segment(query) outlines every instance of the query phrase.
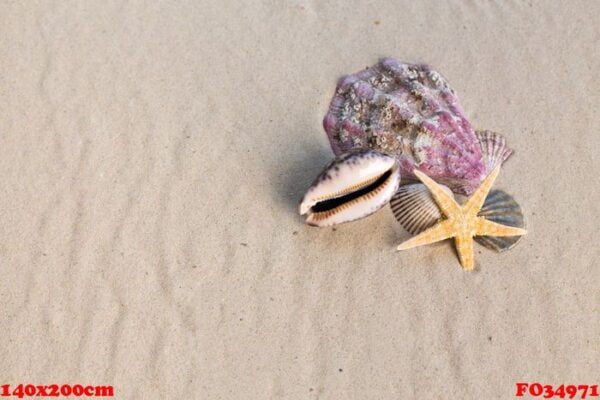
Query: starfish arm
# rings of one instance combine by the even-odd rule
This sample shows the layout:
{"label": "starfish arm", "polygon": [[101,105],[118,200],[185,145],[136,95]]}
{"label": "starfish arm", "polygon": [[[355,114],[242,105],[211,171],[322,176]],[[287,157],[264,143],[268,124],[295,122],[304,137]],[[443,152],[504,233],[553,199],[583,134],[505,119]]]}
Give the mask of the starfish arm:
{"label": "starfish arm", "polygon": [[445,220],[430,228],[416,236],[400,244],[397,248],[397,250],[405,250],[424,245],[433,243],[444,240],[453,236],[454,234],[451,224],[448,220]]}
{"label": "starfish arm", "polygon": [[467,202],[464,206],[465,212],[471,215],[475,215],[479,212],[485,201],[490,190],[500,171],[500,166],[497,166],[483,181],[479,187],[473,195],[469,198]]}
{"label": "starfish arm", "polygon": [[456,236],[455,239],[455,244],[460,261],[462,266],[465,270],[469,271],[473,270],[474,266],[474,251],[473,240],[471,236]]}
{"label": "starfish arm", "polygon": [[498,236],[517,236],[524,235],[528,232],[525,229],[499,224],[488,220],[482,217],[479,217],[476,222],[476,231],[475,235]]}
{"label": "starfish arm", "polygon": [[440,209],[446,216],[450,216],[459,212],[460,212],[460,207],[453,197],[447,193],[432,179],[422,172],[415,169],[413,172],[421,181],[428,188]]}

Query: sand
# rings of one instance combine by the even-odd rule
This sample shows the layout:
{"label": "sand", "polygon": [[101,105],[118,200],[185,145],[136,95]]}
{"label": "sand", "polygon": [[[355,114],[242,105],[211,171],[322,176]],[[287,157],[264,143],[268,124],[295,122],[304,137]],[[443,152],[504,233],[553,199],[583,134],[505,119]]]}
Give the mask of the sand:
{"label": "sand", "polygon": [[[336,2],[227,2],[208,0],[181,2],[97,1],[3,2],[0,6],[0,110],[1,120],[0,165],[3,193],[0,197],[0,384],[74,384],[113,385],[117,399],[511,399],[517,382],[600,384],[600,305],[598,259],[600,105],[599,1],[440,2],[436,1]],[[475,273],[462,272],[450,241],[398,254],[394,247],[408,237],[387,208],[366,219],[328,230],[305,226],[295,207],[303,192],[332,155],[321,124],[338,77],[373,64],[383,56],[431,64],[449,78],[474,126],[504,133],[515,152],[496,183],[514,195],[524,209],[530,234],[513,250],[499,255],[477,246]]]}

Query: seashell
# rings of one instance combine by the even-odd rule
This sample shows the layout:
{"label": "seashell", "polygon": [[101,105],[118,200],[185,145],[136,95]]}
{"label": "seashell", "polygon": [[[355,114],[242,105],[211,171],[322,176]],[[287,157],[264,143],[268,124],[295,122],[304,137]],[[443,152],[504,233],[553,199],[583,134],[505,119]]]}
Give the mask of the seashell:
{"label": "seashell", "polygon": [[355,220],[372,214],[387,204],[398,188],[400,181],[400,175],[398,163],[395,158],[367,149],[363,149],[341,155],[332,161],[318,176],[308,190],[301,201],[299,209],[301,215],[307,214],[306,223],[315,226],[329,226]]}
{"label": "seashell", "polygon": [[[417,235],[434,225],[444,217],[430,192],[423,184],[408,184],[400,187],[390,202],[393,214],[404,229],[413,235]],[[509,226],[523,228],[525,227],[523,214],[518,204],[513,197],[501,190],[492,190],[488,195],[478,215],[494,222]],[[475,236],[475,240],[482,245],[497,252],[501,252],[512,249],[523,236]],[[449,188],[442,186],[447,192],[451,193]]]}
{"label": "seashell", "polygon": [[[512,196],[501,190],[492,190],[488,195],[478,215],[483,217],[491,221],[514,227],[525,228],[524,218],[520,207]],[[502,252],[513,248],[520,240],[524,236],[506,236],[502,237],[482,236],[477,236],[473,239],[484,246],[498,252]]]}
{"label": "seashell", "polygon": [[506,153],[511,151],[505,147],[496,147],[495,137],[483,135],[486,141],[483,145],[489,154],[484,157],[479,139],[461,107],[456,93],[442,75],[425,64],[408,64],[387,57],[373,66],[357,73],[343,77],[338,83],[335,94],[323,122],[333,152],[337,155],[359,148],[368,148],[395,157],[399,163],[400,172],[403,178],[414,179],[413,169],[417,169],[459,194],[470,195],[491,170],[489,165],[506,158]]}
{"label": "seashell", "polygon": [[497,165],[501,165],[505,161],[512,155],[513,151],[507,146],[505,138],[501,134],[485,130],[479,130],[475,132],[481,148],[484,161],[487,167],[488,172],[493,170]]}
{"label": "seashell", "polygon": [[[392,198],[390,202],[392,211],[395,217],[404,229],[414,235],[418,234],[433,226],[442,219],[443,215],[426,186],[421,183],[415,183],[401,186]],[[439,185],[451,195],[451,190],[445,186]]]}

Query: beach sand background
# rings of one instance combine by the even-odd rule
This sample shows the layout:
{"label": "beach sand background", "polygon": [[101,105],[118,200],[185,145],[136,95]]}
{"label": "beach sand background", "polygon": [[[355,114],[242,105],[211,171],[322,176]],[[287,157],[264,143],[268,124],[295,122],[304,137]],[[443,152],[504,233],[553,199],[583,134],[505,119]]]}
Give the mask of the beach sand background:
{"label": "beach sand background", "polygon": [[[114,385],[117,399],[511,399],[517,382],[600,384],[599,203],[600,1],[543,1],[227,2],[203,0],[174,2],[100,1],[1,2],[0,7],[1,224],[0,229],[0,383]],[[369,218],[332,229],[310,228],[297,213],[297,203],[308,185],[332,156],[321,122],[339,77],[374,64],[383,56],[431,64],[450,80],[474,126],[504,133],[515,152],[502,171],[496,186],[508,190],[523,205],[529,233],[514,250],[499,255],[477,246],[475,273],[462,272],[450,241],[397,254],[394,246],[408,237],[387,208]]]}

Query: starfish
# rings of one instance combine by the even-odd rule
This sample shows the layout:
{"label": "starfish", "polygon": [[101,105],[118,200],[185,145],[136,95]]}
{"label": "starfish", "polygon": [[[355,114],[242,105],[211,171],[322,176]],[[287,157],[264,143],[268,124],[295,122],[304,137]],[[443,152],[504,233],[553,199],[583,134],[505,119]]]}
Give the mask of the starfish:
{"label": "starfish", "polygon": [[414,170],[414,174],[427,186],[440,209],[447,218],[416,236],[400,244],[397,250],[405,250],[454,237],[457,250],[461,264],[465,270],[474,270],[474,260],[473,237],[478,235],[497,236],[512,236],[523,235],[528,232],[523,229],[499,224],[477,216],[500,170],[499,165],[484,179],[480,186],[464,205],[458,204],[454,198],[443,190],[436,182],[420,171]]}

